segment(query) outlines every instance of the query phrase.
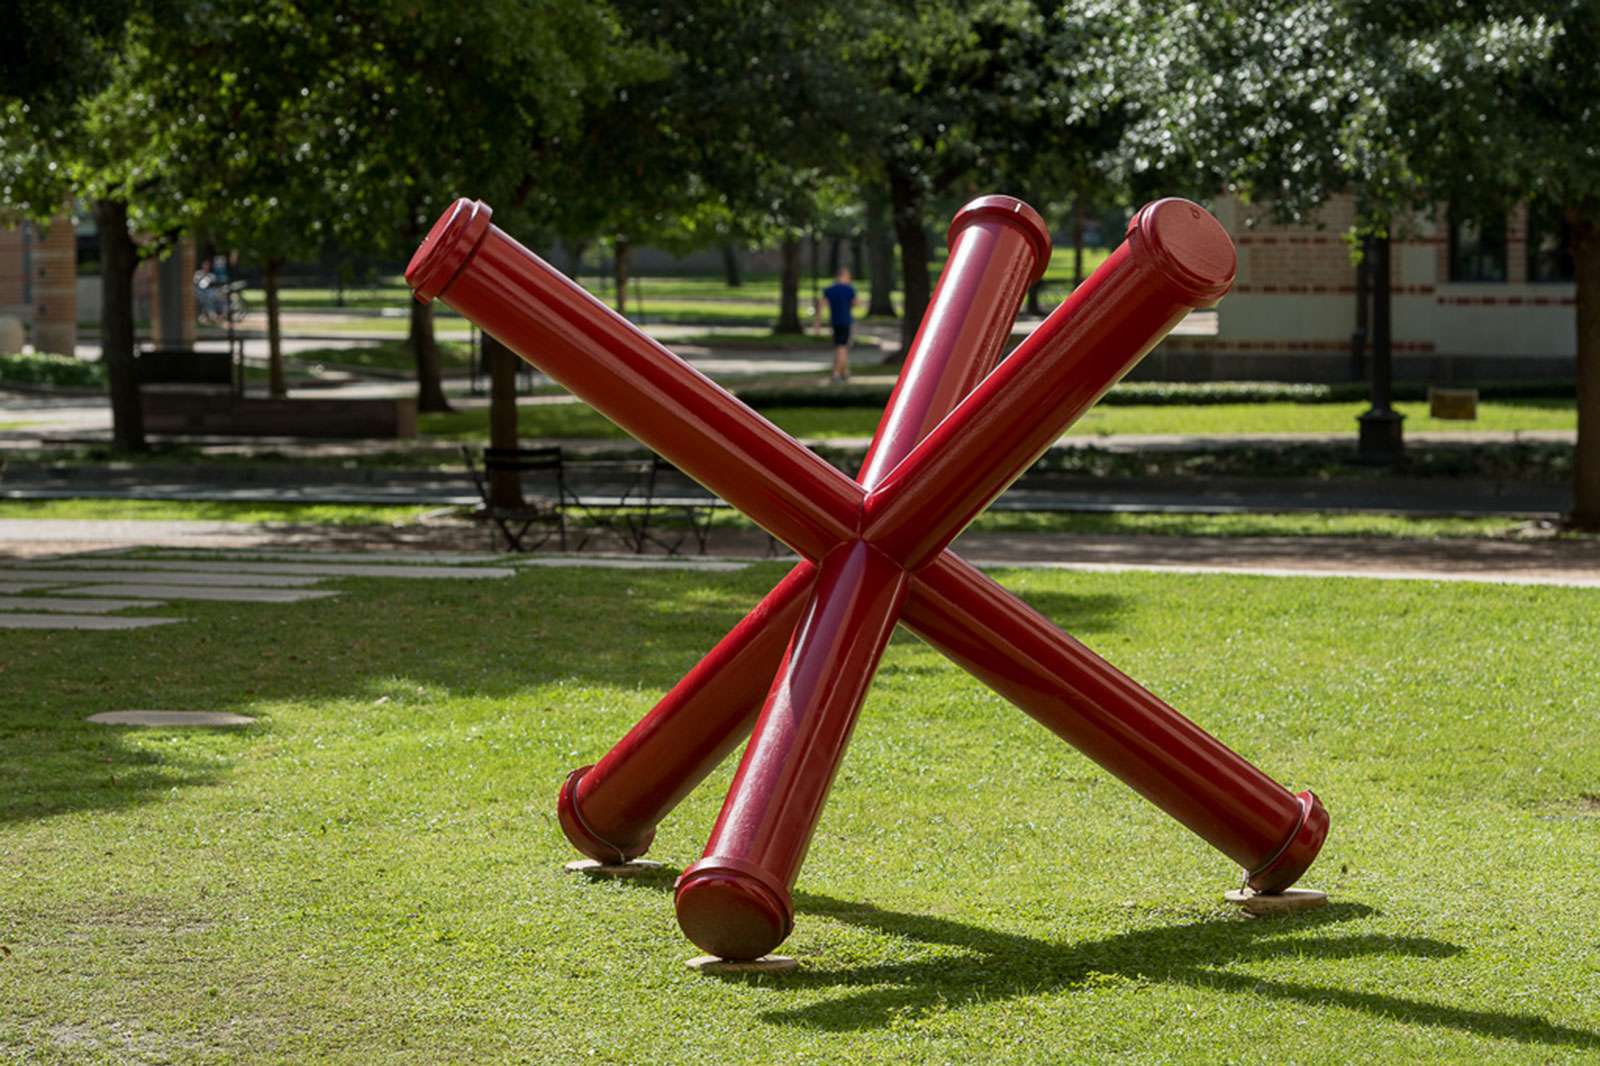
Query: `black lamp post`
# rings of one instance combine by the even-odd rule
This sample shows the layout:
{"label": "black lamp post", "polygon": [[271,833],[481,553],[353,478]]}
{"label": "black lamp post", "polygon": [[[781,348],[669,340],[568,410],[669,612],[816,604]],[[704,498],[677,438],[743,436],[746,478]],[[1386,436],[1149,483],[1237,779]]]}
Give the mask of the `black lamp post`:
{"label": "black lamp post", "polygon": [[1388,236],[1368,238],[1366,252],[1371,264],[1372,300],[1372,357],[1369,364],[1370,408],[1358,417],[1359,431],[1358,458],[1375,463],[1396,463],[1404,456],[1403,415],[1392,409],[1391,258]]}

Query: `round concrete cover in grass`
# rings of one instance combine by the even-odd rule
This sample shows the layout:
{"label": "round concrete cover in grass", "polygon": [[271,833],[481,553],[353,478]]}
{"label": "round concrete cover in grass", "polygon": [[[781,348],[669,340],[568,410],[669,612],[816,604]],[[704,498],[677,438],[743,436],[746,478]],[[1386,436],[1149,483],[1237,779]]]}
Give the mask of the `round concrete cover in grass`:
{"label": "round concrete cover in grass", "polygon": [[88,721],[101,724],[163,727],[235,727],[253,724],[256,718],[227,712],[153,710],[127,710],[96,713],[88,717]]}

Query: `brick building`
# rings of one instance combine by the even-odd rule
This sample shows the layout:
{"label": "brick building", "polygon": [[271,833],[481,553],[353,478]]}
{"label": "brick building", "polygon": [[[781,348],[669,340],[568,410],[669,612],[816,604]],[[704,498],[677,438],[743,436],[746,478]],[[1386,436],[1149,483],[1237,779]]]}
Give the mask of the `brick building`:
{"label": "brick building", "polygon": [[[1561,219],[1518,206],[1503,216],[1467,219],[1441,211],[1434,217],[1416,219],[1392,240],[1393,348],[1396,378],[1438,383],[1572,377],[1575,363],[1575,289],[1566,231]],[[1254,379],[1337,381],[1356,377],[1350,342],[1356,322],[1356,271],[1345,235],[1354,218],[1349,196],[1330,201],[1309,224],[1288,226],[1273,223],[1265,212],[1226,196],[1213,209],[1237,243],[1240,257],[1237,285],[1219,306],[1216,335],[1173,337],[1147,360],[1140,377],[1175,380]]]}

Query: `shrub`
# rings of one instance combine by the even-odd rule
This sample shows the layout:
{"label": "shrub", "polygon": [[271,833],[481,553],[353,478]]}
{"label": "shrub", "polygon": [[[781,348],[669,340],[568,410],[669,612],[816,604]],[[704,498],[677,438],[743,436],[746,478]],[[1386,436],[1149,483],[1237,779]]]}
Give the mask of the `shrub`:
{"label": "shrub", "polygon": [[40,353],[0,356],[0,384],[40,385],[64,387],[94,387],[103,385],[106,379],[103,364],[86,362],[64,355]]}

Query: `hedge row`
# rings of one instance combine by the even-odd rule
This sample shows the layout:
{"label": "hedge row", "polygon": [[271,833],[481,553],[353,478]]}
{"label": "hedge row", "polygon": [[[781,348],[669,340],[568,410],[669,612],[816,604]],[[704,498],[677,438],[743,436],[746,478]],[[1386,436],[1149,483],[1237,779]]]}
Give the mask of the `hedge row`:
{"label": "hedge row", "polygon": [[86,362],[67,356],[52,354],[15,354],[0,356],[0,383],[24,385],[41,385],[63,387],[94,387],[103,385],[106,379],[103,364]]}
{"label": "hedge row", "polygon": [[[1369,388],[1362,382],[1323,384],[1273,382],[1219,382],[1124,382],[1114,387],[1099,403],[1113,405],[1203,405],[1253,403],[1334,403],[1366,400]],[[738,390],[739,397],[752,407],[884,407],[890,395],[890,386],[800,386],[792,387],[760,387]],[[1575,385],[1569,382],[1526,382],[1506,381],[1477,386],[1481,399],[1568,399],[1576,396]],[[1393,388],[1396,401],[1425,401],[1428,385],[1420,382],[1397,382]]]}

